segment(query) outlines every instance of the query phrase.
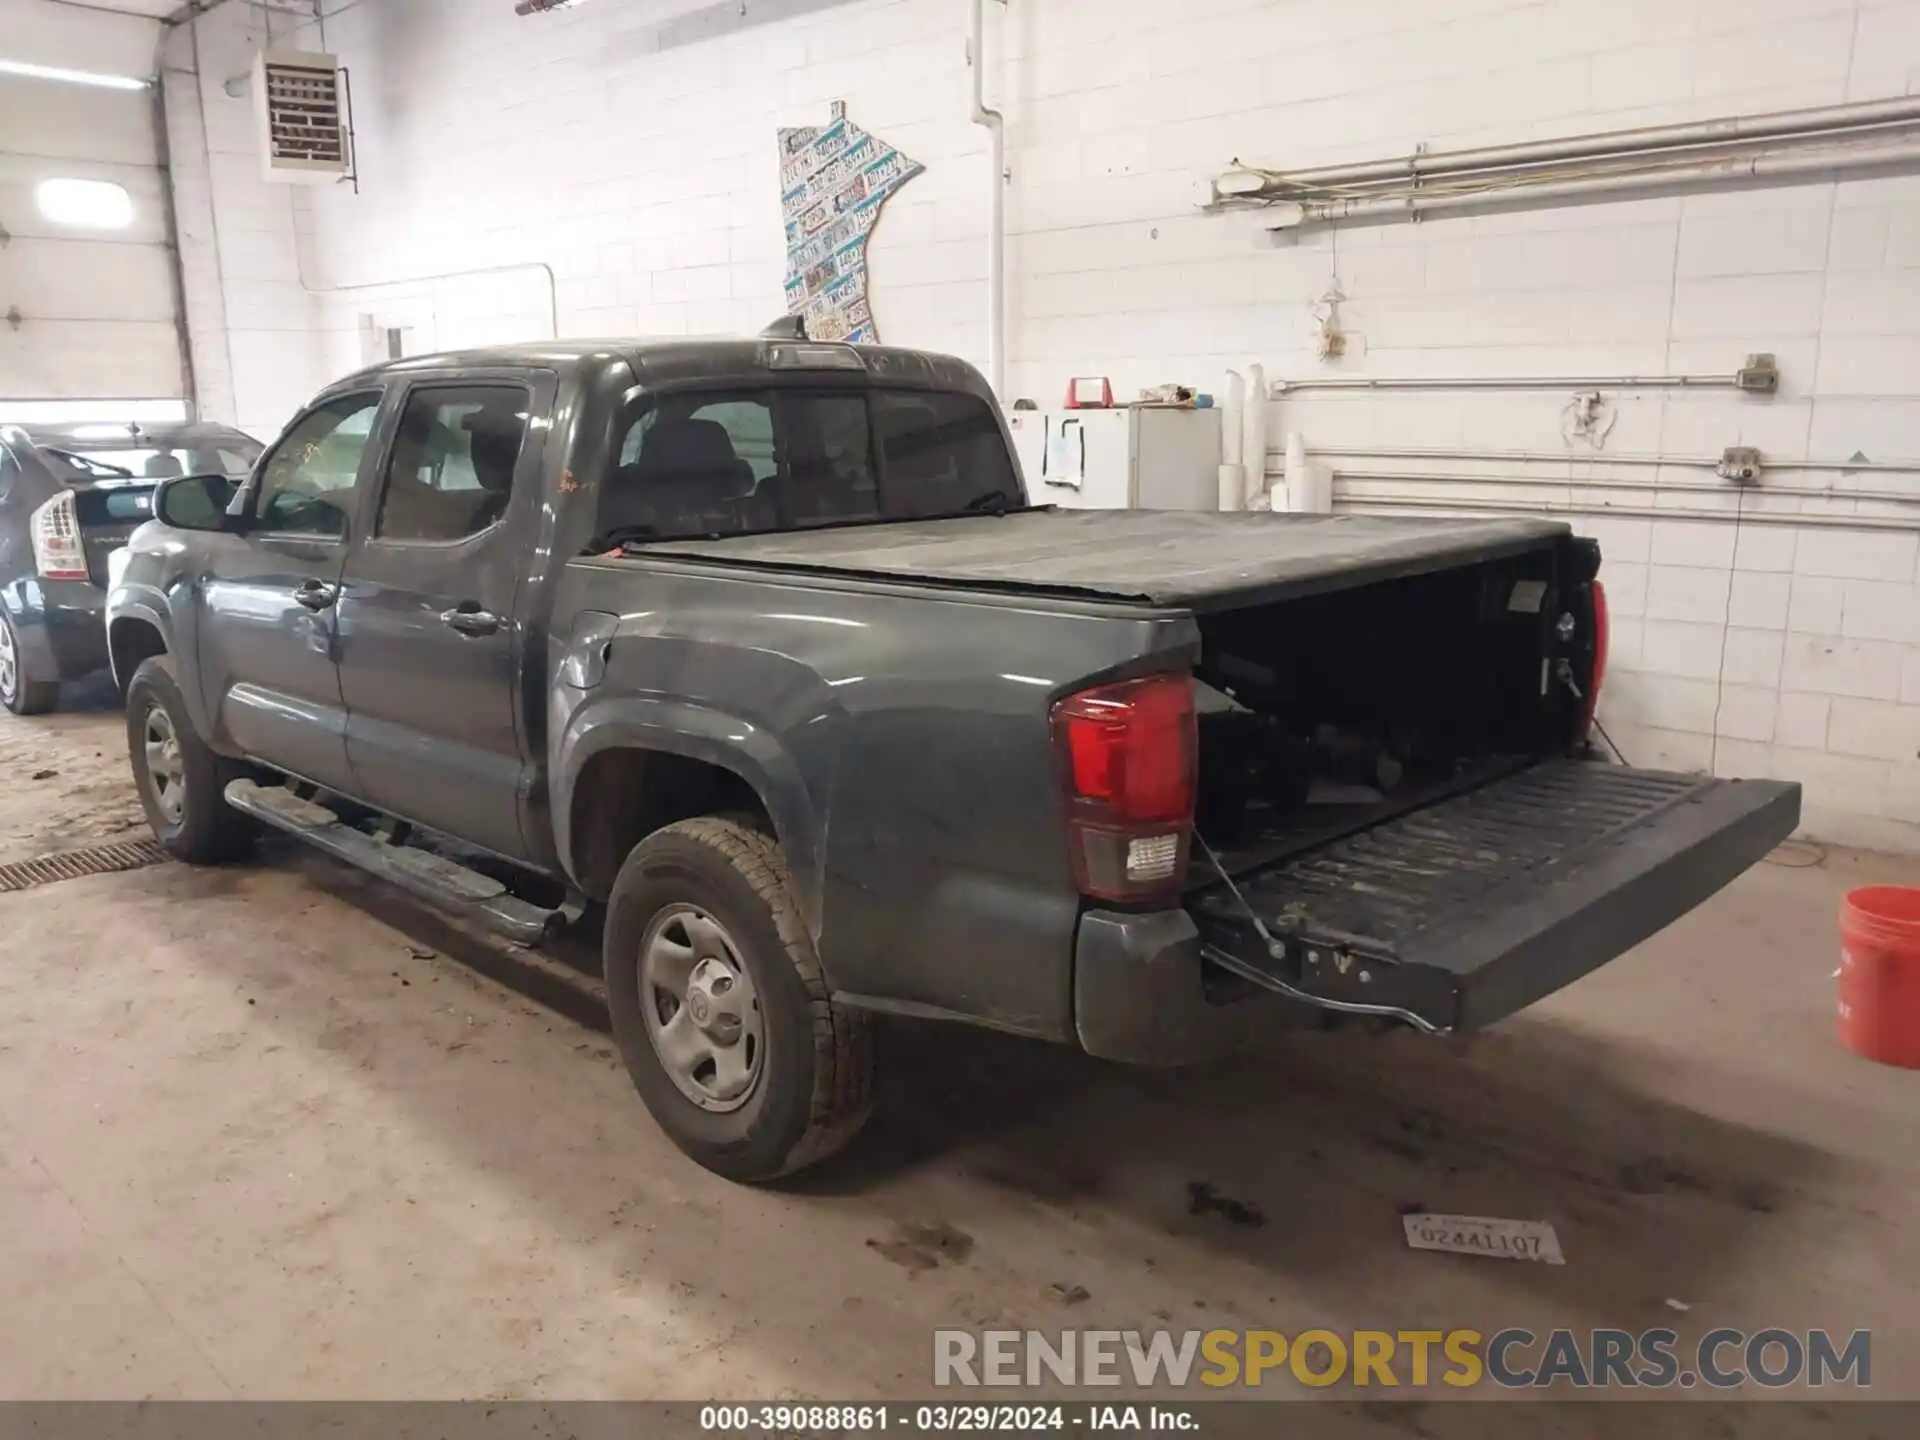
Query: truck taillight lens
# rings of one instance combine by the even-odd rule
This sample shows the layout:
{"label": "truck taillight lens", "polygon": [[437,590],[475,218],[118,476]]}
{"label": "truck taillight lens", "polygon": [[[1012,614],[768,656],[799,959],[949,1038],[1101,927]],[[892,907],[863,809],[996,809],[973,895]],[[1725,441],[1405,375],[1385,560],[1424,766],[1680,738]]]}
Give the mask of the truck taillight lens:
{"label": "truck taillight lens", "polygon": [[87,562],[81,540],[75,500],[71,491],[63,491],[32,512],[29,527],[36,568],[41,577],[48,579],[83,580],[88,578]]}
{"label": "truck taillight lens", "polygon": [[1590,583],[1593,624],[1593,662],[1586,690],[1580,735],[1584,738],[1591,734],[1609,656],[1610,630],[1610,618],[1604,585],[1597,579]]}
{"label": "truck taillight lens", "polygon": [[1069,846],[1076,880],[1083,895],[1135,903],[1179,892],[1186,870],[1194,810],[1197,740],[1192,676],[1183,672],[1093,688],[1058,700],[1051,711],[1054,741],[1066,794]]}

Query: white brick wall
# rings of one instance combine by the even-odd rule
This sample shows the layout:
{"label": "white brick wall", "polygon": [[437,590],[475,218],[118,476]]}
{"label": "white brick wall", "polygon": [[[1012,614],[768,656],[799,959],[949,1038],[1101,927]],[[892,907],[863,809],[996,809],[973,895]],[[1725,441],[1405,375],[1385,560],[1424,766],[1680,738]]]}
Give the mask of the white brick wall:
{"label": "white brick wall", "polygon": [[[1633,762],[1802,779],[1814,834],[1920,851],[1920,536],[1842,527],[1849,518],[1920,522],[1920,506],[1678,489],[1718,483],[1703,468],[1608,466],[1606,454],[1699,458],[1745,443],[1778,460],[1920,460],[1920,176],[1687,196],[1270,237],[1257,216],[1196,214],[1194,185],[1235,158],[1284,167],[1911,93],[1920,83],[1920,7],[1907,0],[1608,0],[1017,0],[990,9],[989,76],[1009,125],[1010,390],[1048,402],[1072,373],[1107,373],[1121,392],[1169,378],[1208,384],[1256,359],[1281,378],[1330,373],[1313,354],[1310,306],[1337,276],[1351,351],[1331,372],[1380,376],[1730,372],[1753,350],[1779,356],[1780,395],[1622,390],[1604,452],[1568,447],[1561,395],[1543,392],[1360,395],[1305,392],[1274,406],[1273,436],[1299,429],[1311,446],[1530,451],[1564,460],[1339,460],[1338,468],[1388,476],[1348,487],[1453,508],[1530,499],[1587,509],[1574,522],[1601,540],[1617,622],[1603,716]],[[984,348],[984,136],[964,121],[963,6],[956,0],[861,0],[807,7],[757,0],[741,21],[705,0],[626,0],[521,20],[504,1],[364,0],[329,22],[325,43],[354,67],[363,186],[293,195],[254,180],[245,104],[221,93],[260,37],[260,11],[231,5],[200,21],[204,76],[171,100],[196,353],[209,405],[268,429],[323,377],[361,363],[363,321],[406,325],[421,349],[549,333],[666,332],[755,329],[782,309],[774,130],[823,119],[832,100],[929,168],[892,202],[871,248],[875,308],[887,339],[981,358]],[[1920,473],[1772,471],[1769,485],[1920,493]],[[1605,515],[1605,506],[1707,513],[1708,521]],[[671,22],[692,12],[722,21],[685,44]],[[192,131],[196,93],[208,117],[211,167]],[[221,281],[210,252],[209,186],[218,212]]]}

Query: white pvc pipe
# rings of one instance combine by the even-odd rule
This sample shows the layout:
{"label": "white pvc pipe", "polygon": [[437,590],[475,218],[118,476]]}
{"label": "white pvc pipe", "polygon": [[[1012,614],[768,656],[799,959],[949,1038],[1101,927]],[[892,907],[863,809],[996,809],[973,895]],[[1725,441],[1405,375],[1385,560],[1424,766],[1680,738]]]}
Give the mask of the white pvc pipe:
{"label": "white pvc pipe", "polygon": [[1224,513],[1243,509],[1246,487],[1246,468],[1239,463],[1223,463],[1218,467],[1217,484],[1217,508]]}
{"label": "white pvc pipe", "polygon": [[1354,217],[1388,215],[1418,216],[1474,207],[1610,194],[1642,192],[1665,185],[1701,180],[1722,182],[1756,178],[1790,178],[1841,173],[1920,163],[1920,142],[1840,154],[1825,153],[1811,156],[1762,156],[1700,163],[1696,168],[1643,171],[1541,183],[1515,183],[1459,192],[1414,192],[1321,202],[1284,202],[1272,208],[1280,221],[1270,228],[1280,230]]}
{"label": "white pvc pipe", "polygon": [[1242,428],[1242,460],[1245,470],[1245,492],[1237,508],[1243,508],[1266,487],[1265,461],[1267,449],[1269,397],[1264,366],[1257,364],[1248,367],[1247,392]]}
{"label": "white pvc pipe", "polygon": [[1242,509],[1247,487],[1245,466],[1242,462],[1244,453],[1244,415],[1248,393],[1245,379],[1236,371],[1228,370],[1222,387],[1220,419],[1222,435],[1222,458],[1217,477],[1217,506],[1222,512]]}
{"label": "white pvc pipe", "polygon": [[1456,151],[1421,154],[1396,159],[1285,172],[1286,184],[1303,186],[1344,185],[1443,175],[1454,172],[1590,158],[1597,156],[1804,135],[1813,136],[1862,127],[1920,121],[1920,96],[1885,100],[1584,135],[1551,140]]}
{"label": "white pvc pipe", "polygon": [[1277,505],[1273,508],[1299,513],[1307,510],[1306,496],[1308,488],[1306,449],[1302,434],[1294,430],[1285,436],[1284,485],[1286,493],[1285,507]]}
{"label": "white pvc pipe", "polygon": [[971,73],[970,122],[987,129],[989,140],[989,179],[987,280],[988,298],[987,335],[987,377],[996,396],[1005,401],[1005,207],[1006,175],[1004,117],[1000,111],[986,106],[984,80],[984,0],[969,0],[968,60]]}
{"label": "white pvc pipe", "polygon": [[1241,465],[1244,459],[1243,436],[1243,417],[1247,391],[1245,379],[1237,371],[1229,370],[1226,374],[1221,396],[1222,464]]}

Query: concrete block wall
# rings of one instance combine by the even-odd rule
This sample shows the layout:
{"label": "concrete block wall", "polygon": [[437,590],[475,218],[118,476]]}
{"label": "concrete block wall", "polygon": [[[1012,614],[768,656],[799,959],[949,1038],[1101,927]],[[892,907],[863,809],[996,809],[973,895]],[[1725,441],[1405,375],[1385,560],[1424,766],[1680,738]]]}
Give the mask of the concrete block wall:
{"label": "concrete block wall", "polygon": [[[1916,506],[1767,492],[1765,487],[1920,495],[1920,472],[1843,470],[1850,457],[1920,462],[1920,177],[1896,177],[1270,235],[1258,214],[1201,215],[1195,187],[1233,159],[1282,168],[1913,93],[1920,80],[1920,7],[1907,0],[1440,0],[1014,0],[989,6],[988,91],[1009,117],[1009,392],[1051,403],[1071,374],[1107,374],[1121,393],[1170,378],[1216,387],[1225,368],[1261,361],[1273,377],[1731,374],[1750,352],[1774,353],[1783,379],[1774,397],[1607,386],[1604,443],[1574,434],[1567,391],[1298,393],[1273,403],[1275,448],[1293,430],[1334,469],[1343,507],[1458,511],[1545,504],[1602,540],[1617,622],[1605,723],[1633,763],[1802,779],[1814,834],[1920,852],[1920,558]],[[414,349],[559,333],[693,333],[757,328],[783,308],[775,130],[824,119],[832,102],[929,168],[891,202],[870,250],[875,309],[887,340],[984,357],[986,161],[983,133],[968,124],[962,0],[630,0],[528,17],[457,0],[368,0],[280,41],[339,53],[354,69],[362,186],[287,194],[246,179],[245,107],[219,90],[260,36],[251,7],[229,6],[197,22],[221,74],[203,80],[224,238],[245,229],[219,298],[231,310],[249,419],[283,416],[311,379],[362,363],[368,326],[403,325]],[[1734,444],[1826,468],[1770,471],[1759,494],[1718,486],[1709,462]],[[1347,355],[1315,357],[1315,303],[1337,284]],[[207,296],[194,333],[222,328]]]}
{"label": "concrete block wall", "polygon": [[161,78],[180,242],[189,336],[202,412],[264,438],[272,436],[302,403],[340,370],[327,364],[316,342],[323,316],[316,298],[306,288],[296,237],[295,198],[288,186],[264,182],[255,138],[251,94],[246,87],[252,57],[268,40],[267,13],[242,4],[169,32],[162,48]]}

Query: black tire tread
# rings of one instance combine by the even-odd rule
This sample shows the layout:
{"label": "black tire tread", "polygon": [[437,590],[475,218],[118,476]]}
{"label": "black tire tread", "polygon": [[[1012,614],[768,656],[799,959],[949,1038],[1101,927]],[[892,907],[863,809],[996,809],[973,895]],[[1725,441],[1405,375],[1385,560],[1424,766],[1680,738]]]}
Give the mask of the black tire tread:
{"label": "black tire tread", "polygon": [[[804,1004],[803,1013],[788,1012],[784,1024],[809,1051],[807,1071],[810,1094],[786,1091],[780,1133],[772,1133],[725,1158],[707,1152],[707,1142],[674,1135],[677,1127],[655,1108],[655,1116],[693,1158],[735,1181],[764,1184],[825,1159],[858,1134],[874,1108],[874,1034],[869,1016],[836,1005],[793,889],[793,877],[779,843],[756,817],[708,814],[662,826],[634,847],[614,886],[610,922],[617,921],[629,876],[639,881],[654,865],[686,864],[699,853],[702,869],[729,874],[736,904],[761,904],[765,912],[755,922],[762,936],[757,963],[780,967],[780,957],[763,947],[779,945],[800,991],[796,996],[790,981],[760,978],[764,1005],[780,990],[788,994],[784,1004]],[[628,1069],[653,1071],[660,1060],[646,1047],[642,1057],[628,1053]],[[627,1001],[615,992],[610,1001],[623,1006]],[[804,1083],[783,1065],[791,1083]],[[614,1031],[619,1032],[621,1011],[616,1008]]]}
{"label": "black tire tread", "polygon": [[130,762],[138,744],[133,733],[135,699],[143,689],[152,689],[168,710],[186,758],[187,805],[185,822],[170,834],[149,802],[146,786],[135,776],[144,810],[159,842],[173,857],[191,864],[214,865],[242,858],[251,851],[258,832],[252,820],[227,805],[224,791],[228,782],[251,774],[245,763],[222,756],[208,747],[193,725],[178,684],[171,655],[162,654],[143,661],[129,680],[127,722]]}
{"label": "black tire tread", "polygon": [[788,959],[801,979],[809,997],[815,1055],[814,1086],[807,1128],[773,1177],[789,1174],[824,1160],[850,1142],[867,1122],[873,1106],[873,1025],[869,1015],[834,1004],[807,925],[794,899],[789,867],[776,839],[735,819],[707,816],[676,822],[656,834],[675,834],[704,845],[723,856],[768,907]]}
{"label": "black tire tread", "polygon": [[24,717],[36,716],[53,711],[57,706],[61,687],[58,682],[25,679],[21,677],[16,680],[15,697],[5,705],[13,714]]}
{"label": "black tire tread", "polygon": [[4,611],[0,611],[0,625],[6,626],[13,632],[16,670],[14,697],[3,702],[4,707],[12,713],[24,717],[36,716],[56,709],[61,689],[59,680],[29,679],[24,672],[25,661],[18,637],[18,631]]}

